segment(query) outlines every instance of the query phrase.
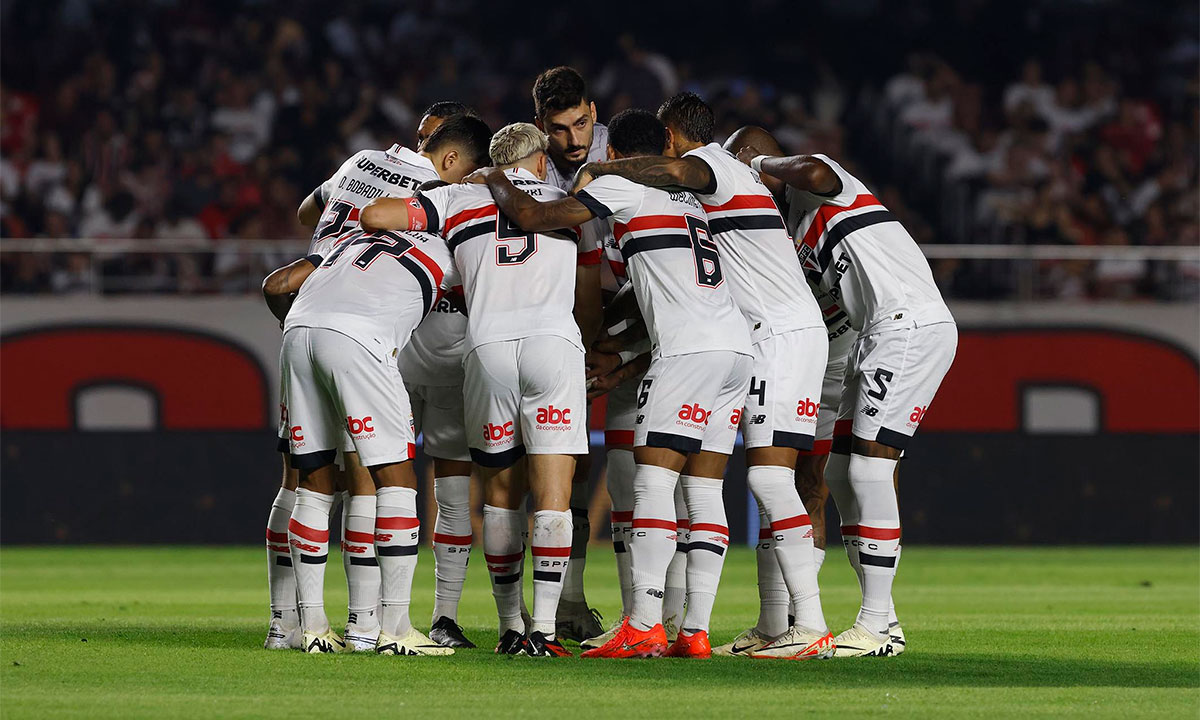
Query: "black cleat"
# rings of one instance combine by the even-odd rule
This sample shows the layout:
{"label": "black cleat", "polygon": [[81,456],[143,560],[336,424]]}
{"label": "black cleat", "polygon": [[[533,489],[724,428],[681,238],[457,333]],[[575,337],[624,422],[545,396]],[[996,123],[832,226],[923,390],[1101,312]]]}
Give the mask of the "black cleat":
{"label": "black cleat", "polygon": [[458,648],[476,648],[475,644],[466,638],[461,627],[453,620],[445,616],[441,616],[433,623],[429,636],[434,642],[443,647]]}
{"label": "black cleat", "polygon": [[537,657],[572,657],[571,653],[555,638],[548,638],[540,632],[534,631],[528,637],[525,642],[525,653],[530,656]]}
{"label": "black cleat", "polygon": [[510,655],[519,655],[525,653],[526,637],[518,631],[514,630],[508,630],[500,639],[495,649],[495,654]]}

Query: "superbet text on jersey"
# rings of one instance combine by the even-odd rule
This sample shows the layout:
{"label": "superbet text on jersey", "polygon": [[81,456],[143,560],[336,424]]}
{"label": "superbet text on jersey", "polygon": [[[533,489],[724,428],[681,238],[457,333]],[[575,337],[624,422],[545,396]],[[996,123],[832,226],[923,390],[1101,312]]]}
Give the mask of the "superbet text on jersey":
{"label": "superbet text on jersey", "polygon": [[576,197],[598,217],[608,219],[651,337],[652,364],[640,386],[634,444],[667,447],[686,453],[703,449],[727,453],[732,450],[750,372],[750,335],[726,285],[721,259],[698,201],[689,193],[649,188],[611,174],[597,178]]}

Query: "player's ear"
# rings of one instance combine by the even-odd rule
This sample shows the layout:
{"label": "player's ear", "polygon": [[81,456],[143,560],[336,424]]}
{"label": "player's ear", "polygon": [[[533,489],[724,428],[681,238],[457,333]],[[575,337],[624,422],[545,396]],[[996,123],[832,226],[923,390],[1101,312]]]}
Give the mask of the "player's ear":
{"label": "player's ear", "polygon": [[547,158],[546,153],[542,152],[539,156],[536,168],[538,176],[544,180],[547,175]]}
{"label": "player's ear", "polygon": [[534,122],[535,126],[544,133],[545,133],[544,125],[542,119],[539,117],[535,117]]}
{"label": "player's ear", "polygon": [[674,140],[673,133],[670,127],[668,125],[665,129],[665,143],[663,151],[664,155],[674,156],[673,149]]}
{"label": "player's ear", "polygon": [[451,170],[459,161],[459,155],[457,150],[450,149],[444,154],[441,161],[442,168],[447,171]]}
{"label": "player's ear", "polygon": [[609,161],[616,159],[616,155],[614,150],[611,145],[606,145],[606,157]]}
{"label": "player's ear", "polygon": [[593,124],[597,119],[597,113],[596,108],[594,102],[589,103],[591,117]]}

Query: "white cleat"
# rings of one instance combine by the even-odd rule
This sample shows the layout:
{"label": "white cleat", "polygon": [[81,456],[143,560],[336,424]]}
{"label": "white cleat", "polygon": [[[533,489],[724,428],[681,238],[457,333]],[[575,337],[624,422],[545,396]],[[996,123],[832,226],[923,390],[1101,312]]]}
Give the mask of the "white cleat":
{"label": "white cleat", "polygon": [[894,651],[888,634],[880,636],[857,622],[854,626],[838,635],[834,640],[836,647],[834,656],[839,658],[846,657],[885,657],[893,655]]}
{"label": "white cleat", "polygon": [[303,651],[309,654],[342,653],[350,652],[344,640],[330,629],[326,629],[323,633],[312,633],[307,631],[303,633]]}
{"label": "white cleat", "polygon": [[376,653],[384,655],[424,656],[436,656],[453,655],[455,650],[437,644],[414,627],[400,637],[392,637],[380,631],[375,649]]}
{"label": "white cleat", "polygon": [[[369,613],[367,617],[360,617],[360,614],[351,613],[344,632],[344,638],[350,652],[375,652],[380,631],[380,627],[374,613]],[[370,622],[360,622],[365,619]]]}
{"label": "white cleat", "polygon": [[298,649],[302,647],[302,637],[297,610],[289,611],[273,611],[267,637],[264,643],[264,648],[270,650],[277,650]]}
{"label": "white cleat", "polygon": [[588,650],[600,647],[608,643],[616,634],[627,617],[623,615],[618,621],[606,631],[595,637],[586,639],[580,643],[581,650]]}
{"label": "white cleat", "polygon": [[777,638],[748,653],[751,658],[762,659],[821,660],[832,658],[835,652],[835,640],[830,632],[820,633],[793,626]]}
{"label": "white cleat", "polygon": [[903,653],[906,648],[906,639],[903,631],[898,621],[890,624],[888,629],[893,655],[898,655]]}
{"label": "white cleat", "polygon": [[762,634],[754,627],[741,633],[731,642],[712,649],[713,655],[739,657],[750,657],[751,653],[770,643],[772,639]]}

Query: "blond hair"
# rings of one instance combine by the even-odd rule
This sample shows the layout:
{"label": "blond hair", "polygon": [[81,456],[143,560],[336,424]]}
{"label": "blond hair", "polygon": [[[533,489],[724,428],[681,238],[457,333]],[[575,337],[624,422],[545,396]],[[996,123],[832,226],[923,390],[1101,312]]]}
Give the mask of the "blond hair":
{"label": "blond hair", "polygon": [[547,137],[533,124],[525,122],[517,122],[504,127],[495,133],[489,144],[489,155],[495,166],[510,166],[539,152],[545,152],[547,148]]}

